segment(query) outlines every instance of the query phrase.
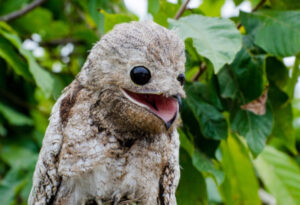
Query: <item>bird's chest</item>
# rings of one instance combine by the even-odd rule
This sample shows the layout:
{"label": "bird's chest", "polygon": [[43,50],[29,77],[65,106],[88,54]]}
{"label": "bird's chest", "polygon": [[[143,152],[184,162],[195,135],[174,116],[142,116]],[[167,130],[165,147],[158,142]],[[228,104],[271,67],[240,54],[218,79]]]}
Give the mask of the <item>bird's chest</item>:
{"label": "bird's chest", "polygon": [[134,202],[139,201],[155,201],[158,194],[159,186],[159,182],[162,172],[163,167],[167,160],[168,156],[167,150],[167,137],[163,135],[166,139],[162,139],[156,145],[155,143],[147,144],[147,142],[137,142],[128,149],[120,150],[119,147],[112,143],[109,148],[103,150],[101,160],[92,170],[78,176],[75,176],[65,182],[67,186],[71,187],[74,196],[80,201],[89,199],[90,198],[101,200],[102,202],[114,200],[125,201],[130,201]]}

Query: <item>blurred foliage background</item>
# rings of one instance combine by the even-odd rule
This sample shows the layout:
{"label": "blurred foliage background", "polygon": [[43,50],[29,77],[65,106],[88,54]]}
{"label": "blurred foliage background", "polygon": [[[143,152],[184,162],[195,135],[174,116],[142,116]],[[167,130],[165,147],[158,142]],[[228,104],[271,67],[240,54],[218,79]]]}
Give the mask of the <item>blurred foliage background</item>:
{"label": "blurred foliage background", "polygon": [[[217,204],[267,204],[300,205],[300,158],[299,154],[300,142],[300,95],[295,88],[300,75],[299,67],[300,57],[300,4],[298,0],[202,0],[195,8],[185,7],[185,1],[170,2],[163,0],[148,0],[148,13],[145,18],[151,19],[165,27],[175,29],[186,44],[186,73],[187,81],[185,85],[187,97],[184,101],[181,112],[183,123],[179,130],[181,142],[180,162],[182,175],[177,192],[178,205]],[[123,1],[115,0],[0,0],[0,205],[26,204],[32,183],[32,175],[52,107],[64,87],[68,85],[80,70],[92,45],[116,24],[140,19],[127,9]],[[234,6],[249,5],[250,10],[246,12],[237,12],[236,16],[229,18],[219,18],[229,4]],[[284,59],[290,55],[293,64],[284,64]]]}

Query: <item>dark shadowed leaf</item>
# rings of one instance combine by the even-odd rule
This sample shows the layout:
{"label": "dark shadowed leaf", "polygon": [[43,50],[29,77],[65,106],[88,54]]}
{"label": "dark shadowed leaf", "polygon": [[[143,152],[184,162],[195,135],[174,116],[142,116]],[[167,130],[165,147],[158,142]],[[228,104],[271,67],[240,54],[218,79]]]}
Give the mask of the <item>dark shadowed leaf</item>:
{"label": "dark shadowed leaf", "polygon": [[[21,40],[15,33],[10,32],[6,31],[4,27],[0,24],[0,34],[2,35],[13,44],[24,57],[27,61],[28,63],[28,67],[30,71],[33,76],[36,83],[43,91],[46,97],[49,98],[50,96],[55,90],[57,84],[57,80],[48,72],[42,68],[40,66],[36,61],[32,54],[27,50],[23,48]],[[1,27],[2,26],[2,30]]]}
{"label": "dark shadowed leaf", "polygon": [[187,205],[203,205],[207,204],[207,193],[206,188],[205,181],[201,173],[197,171],[194,167],[191,162],[191,160],[187,153],[183,150],[181,150],[180,159],[180,164],[182,168],[181,171],[181,179],[176,194],[177,198],[177,202],[178,204]]}
{"label": "dark shadowed leaf", "polygon": [[23,77],[27,80],[32,80],[32,77],[30,73],[29,72],[27,65],[24,61],[18,54],[14,49],[12,45],[6,39],[2,38],[0,38],[0,57],[6,60],[6,61],[14,70],[17,74],[22,76]]}
{"label": "dark shadowed leaf", "polygon": [[256,156],[262,151],[264,147],[266,142],[266,138],[271,134],[271,132],[273,125],[273,120],[272,115],[270,109],[267,108],[266,114],[264,115],[256,115],[253,113],[249,111],[240,110],[240,109],[233,115],[231,121],[232,129],[237,132],[242,136],[246,138],[248,144],[253,154]]}
{"label": "dark shadowed leaf", "polygon": [[181,147],[184,148],[187,153],[188,153],[192,160],[192,163],[194,166],[199,172],[207,174],[213,177],[217,184],[221,184],[223,182],[224,178],[224,173],[220,170],[216,168],[211,159],[210,159],[193,146],[195,145],[190,141],[185,133],[181,130],[179,130],[180,136]]}
{"label": "dark shadowed leaf", "polygon": [[300,8],[300,1],[296,0],[270,0],[271,4],[271,7],[277,10],[286,10],[288,9],[293,10],[297,10],[295,9],[299,10]]}
{"label": "dark shadowed leaf", "polygon": [[19,126],[28,125],[32,125],[33,123],[33,122],[30,118],[19,112],[18,112],[10,107],[2,103],[0,103],[0,114],[5,117],[10,124]]}
{"label": "dark shadowed leaf", "polygon": [[188,96],[186,100],[186,101],[188,105],[191,109],[195,118],[196,118],[198,122],[204,136],[208,138],[215,139],[225,139],[227,136],[227,124],[225,119],[223,115],[213,106],[205,102],[201,97],[200,89],[198,88],[202,85],[201,84],[197,82],[196,82],[188,86],[188,84],[185,88]]}
{"label": "dark shadowed leaf", "polygon": [[231,68],[228,66],[224,66],[217,75],[217,77],[220,87],[221,96],[224,98],[236,99],[234,98],[236,97],[238,90],[237,83],[235,79],[234,78]]}
{"label": "dark shadowed leaf", "polygon": [[234,79],[237,79],[238,87],[242,94],[242,104],[245,104],[249,102],[258,98],[262,93],[265,87],[264,83],[263,70],[263,65],[264,55],[260,56],[261,55],[254,55],[250,52],[248,48],[251,43],[248,38],[249,37],[244,37],[243,42],[243,47],[238,53],[235,58],[234,62],[230,65],[233,75],[234,73]]}

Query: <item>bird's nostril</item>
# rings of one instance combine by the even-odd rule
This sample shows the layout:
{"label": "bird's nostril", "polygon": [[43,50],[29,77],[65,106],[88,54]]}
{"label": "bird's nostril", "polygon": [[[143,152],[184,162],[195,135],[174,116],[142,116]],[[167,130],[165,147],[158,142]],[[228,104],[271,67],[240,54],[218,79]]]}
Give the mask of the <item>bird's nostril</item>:
{"label": "bird's nostril", "polygon": [[179,84],[183,85],[185,81],[185,75],[182,73],[178,75],[177,80],[181,83]]}

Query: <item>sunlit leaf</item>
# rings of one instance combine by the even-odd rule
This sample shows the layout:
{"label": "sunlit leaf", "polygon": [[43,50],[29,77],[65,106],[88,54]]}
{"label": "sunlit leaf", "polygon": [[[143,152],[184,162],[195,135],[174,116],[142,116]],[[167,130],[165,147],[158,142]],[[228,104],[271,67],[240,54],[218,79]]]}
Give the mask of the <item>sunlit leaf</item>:
{"label": "sunlit leaf", "polygon": [[172,18],[175,17],[175,16],[178,11],[178,10],[180,7],[179,5],[170,3],[165,0],[161,1],[160,2],[159,12],[158,12],[154,15],[153,16],[153,20],[157,23],[165,27],[169,27],[168,18]]}
{"label": "sunlit leaf", "polygon": [[235,27],[234,23],[227,19],[215,18],[207,17],[199,15],[189,15],[189,16],[181,18],[177,21],[175,20],[169,19],[169,22],[173,28],[183,40],[190,38],[192,38],[194,47],[196,48],[199,54],[209,59],[212,63],[214,67],[214,71],[217,73],[226,63],[231,63],[233,60],[236,54],[241,48],[241,36],[239,32]]}
{"label": "sunlit leaf", "polygon": [[255,167],[260,177],[264,184],[270,192],[276,199],[278,205],[287,205],[285,204],[294,205],[298,205],[300,202],[300,170],[296,163],[287,155],[279,151],[272,147],[267,146],[257,159],[255,161]]}
{"label": "sunlit leaf", "polygon": [[243,144],[236,139],[232,136],[229,136],[226,141],[221,142],[222,158],[222,162],[225,174],[225,180],[221,188],[226,204],[238,205],[242,204],[249,205],[260,205],[261,203],[258,194],[259,185],[255,175],[254,169],[252,165],[246,149]]}
{"label": "sunlit leaf", "polygon": [[277,11],[266,10],[253,13],[247,13],[241,12],[241,19],[242,23],[245,27],[247,32],[252,34],[254,37],[254,42],[259,46],[268,52],[274,55],[283,57],[288,56],[296,55],[300,50],[300,20],[300,11]]}
{"label": "sunlit leaf", "polygon": [[221,9],[222,7],[225,2],[225,0],[204,0],[202,4],[200,6],[201,11],[203,11],[203,13],[207,16],[220,16],[221,14]]}
{"label": "sunlit leaf", "polygon": [[113,27],[117,24],[129,22],[135,20],[137,20],[137,17],[133,15],[125,14],[110,14],[106,12],[103,10],[101,10],[101,12],[104,16],[104,29],[105,33],[106,33],[114,28]]}
{"label": "sunlit leaf", "polygon": [[156,14],[159,10],[160,5],[159,0],[148,0],[148,12],[152,14]]}

